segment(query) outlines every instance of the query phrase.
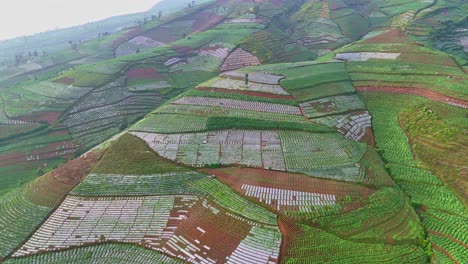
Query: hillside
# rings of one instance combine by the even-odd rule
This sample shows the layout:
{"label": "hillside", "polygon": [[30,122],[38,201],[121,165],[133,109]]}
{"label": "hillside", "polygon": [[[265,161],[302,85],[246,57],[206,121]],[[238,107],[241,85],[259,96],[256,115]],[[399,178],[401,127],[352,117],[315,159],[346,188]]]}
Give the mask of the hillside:
{"label": "hillside", "polygon": [[464,38],[467,4],[462,1],[274,0],[218,0],[191,4],[175,13],[156,16],[123,30],[84,42],[40,58],[37,62],[3,68],[0,73],[0,260],[6,263],[312,263],[466,263],[468,243],[467,145],[468,67]]}

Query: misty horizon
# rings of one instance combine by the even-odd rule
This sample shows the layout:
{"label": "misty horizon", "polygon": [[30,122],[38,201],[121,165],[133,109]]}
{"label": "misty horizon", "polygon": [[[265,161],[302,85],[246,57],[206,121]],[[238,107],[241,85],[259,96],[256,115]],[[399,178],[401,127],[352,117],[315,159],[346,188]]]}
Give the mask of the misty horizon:
{"label": "misty horizon", "polygon": [[82,0],[78,1],[66,0],[37,0],[33,2],[26,0],[7,0],[7,3],[2,4],[2,9],[0,9],[0,41],[3,41],[23,36],[27,36],[53,30],[67,28],[101,20],[110,17],[146,11],[162,0],[100,0],[96,1],[90,0]]}

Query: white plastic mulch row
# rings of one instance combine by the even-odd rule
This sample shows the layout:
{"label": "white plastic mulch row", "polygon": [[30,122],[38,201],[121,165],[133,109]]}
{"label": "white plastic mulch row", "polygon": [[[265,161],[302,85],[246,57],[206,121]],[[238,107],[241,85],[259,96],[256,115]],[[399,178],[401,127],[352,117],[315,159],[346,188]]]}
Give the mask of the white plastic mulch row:
{"label": "white plastic mulch row", "polygon": [[94,243],[102,239],[115,241],[139,243],[147,236],[161,236],[164,229],[167,225],[174,202],[175,196],[167,196],[159,197],[155,196],[147,197],[117,198],[113,197],[88,199],[79,197],[69,196],[62,204],[18,251],[12,256],[17,257],[33,254],[42,251],[48,251],[82,245],[86,243]]}
{"label": "white plastic mulch row", "polygon": [[227,263],[232,264],[262,263],[278,263],[280,247],[281,245],[281,233],[277,228],[273,229],[269,229],[253,226],[248,235],[239,245],[227,260]]}
{"label": "white plastic mulch row", "polygon": [[173,102],[173,104],[191,105],[206,106],[213,106],[229,108],[262,112],[276,113],[285,114],[297,115],[301,115],[300,109],[298,107],[287,105],[268,103],[228,99],[217,98],[201,97],[184,97],[180,99]]}
{"label": "white plastic mulch row", "polygon": [[202,166],[206,164],[242,164],[247,166],[268,168],[280,170],[286,170],[285,163],[281,145],[281,141],[277,132],[271,131],[254,131],[232,130],[184,134],[167,134],[145,133],[133,132],[132,134],[141,138],[147,142],[150,147],[163,157],[186,164],[194,166]]}
{"label": "white plastic mulch row", "polygon": [[295,206],[299,207],[299,210],[303,212],[307,212],[311,207],[318,206],[334,205],[336,202],[336,195],[305,192],[291,190],[272,188],[243,184],[241,188],[244,190],[246,196],[258,198],[260,202],[263,202],[269,205],[276,204],[277,210],[281,210],[286,207],[291,206]]}
{"label": "white plastic mulch row", "polygon": [[364,137],[366,132],[366,129],[372,127],[372,117],[367,111],[358,115],[348,115],[338,120],[337,128],[339,132],[343,134],[347,138],[356,141],[358,141]]}
{"label": "white plastic mulch row", "polygon": [[402,53],[391,53],[371,52],[351,52],[347,53],[338,53],[335,58],[339,60],[352,61],[366,61],[370,59],[384,59],[393,60],[398,58],[401,54]]}

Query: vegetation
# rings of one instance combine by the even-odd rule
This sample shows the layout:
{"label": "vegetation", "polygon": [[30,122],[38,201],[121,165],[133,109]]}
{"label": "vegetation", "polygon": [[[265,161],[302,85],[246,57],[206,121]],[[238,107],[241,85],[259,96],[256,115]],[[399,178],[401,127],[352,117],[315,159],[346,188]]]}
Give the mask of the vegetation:
{"label": "vegetation", "polygon": [[179,172],[188,171],[187,168],[179,166],[161,158],[154,153],[141,139],[129,134],[125,134],[112,144],[106,152],[99,163],[93,171],[93,172],[98,173],[121,174],[128,174],[143,175],[164,173],[171,172]]}
{"label": "vegetation", "polygon": [[[164,0],[149,12],[121,17],[75,28],[83,39],[65,30],[0,43],[0,262],[13,263],[115,262],[208,263],[465,263],[468,222],[466,189],[467,95],[466,20],[467,6],[462,0],[416,1],[403,0],[251,1],[201,1]],[[56,35],[56,42],[43,38]]]}

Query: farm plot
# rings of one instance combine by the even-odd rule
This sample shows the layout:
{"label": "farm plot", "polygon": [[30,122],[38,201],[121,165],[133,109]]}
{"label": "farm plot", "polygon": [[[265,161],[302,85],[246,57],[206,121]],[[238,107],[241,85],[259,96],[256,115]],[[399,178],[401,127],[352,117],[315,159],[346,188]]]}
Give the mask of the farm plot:
{"label": "farm plot", "polygon": [[[401,110],[421,103],[422,99],[404,97],[400,95],[390,95],[366,94],[365,98],[370,110],[374,115],[374,127],[378,147],[384,150],[383,157],[388,160],[391,174],[398,184],[408,195],[413,203],[420,206],[418,212],[421,216],[422,223],[429,232],[428,236],[433,246],[435,255],[440,259],[449,259],[452,255],[452,261],[463,262],[463,257],[459,241],[466,241],[466,236],[460,236],[460,223],[466,223],[466,209],[459,199],[450,191],[434,173],[422,168],[418,168],[416,160],[412,157],[411,148],[407,136],[401,128],[398,122],[398,117]],[[389,141],[388,134],[397,135]],[[392,100],[387,99],[391,96]]]}
{"label": "farm plot", "polygon": [[51,209],[46,207],[38,206],[34,204],[26,198],[22,189],[17,189],[9,193],[0,197],[0,258],[3,258],[11,253],[41,222],[43,218],[45,218]]}
{"label": "farm plot", "polygon": [[228,56],[231,49],[231,45],[226,43],[227,44],[211,44],[200,49],[201,50],[197,53],[200,55],[209,55],[214,57],[221,61],[224,61],[227,57]]}
{"label": "farm plot", "polygon": [[296,217],[300,219],[312,211],[330,214],[331,210],[323,210],[323,206],[328,206],[339,205],[340,209],[337,214],[349,211],[366,204],[365,198],[375,191],[369,188],[358,186],[351,183],[340,182],[336,181],[309,177],[299,174],[249,168],[224,168],[222,169],[204,169],[203,172],[213,175],[222,182],[227,184],[232,187],[235,191],[245,196],[251,197],[267,205],[272,209],[278,212],[282,212],[291,217]]}
{"label": "farm plot", "polygon": [[388,188],[381,188],[369,196],[369,204],[351,211],[339,215],[333,214],[312,216],[312,221],[320,224],[322,228],[334,234],[356,241],[367,241],[372,238],[375,241],[383,242],[392,241],[389,243],[400,242],[416,242],[423,234],[423,229],[417,216],[409,201],[398,187],[392,187]]}
{"label": "farm plot", "polygon": [[299,102],[305,102],[320,99],[327,97],[354,93],[355,91],[345,67],[344,63],[337,62],[333,63],[322,63],[309,65],[305,65],[302,67],[291,67],[273,71],[280,73],[286,77],[281,82],[281,86],[294,96]]}
{"label": "farm plot", "polygon": [[[167,254],[191,263],[198,263],[204,260],[212,263],[229,258],[235,258],[240,253],[259,251],[264,254],[247,256],[246,261],[265,258],[277,263],[281,238],[279,230],[276,226],[253,222],[228,212],[204,199],[193,196],[163,196],[96,198],[90,198],[69,196],[64,202],[27,242],[22,248],[15,252],[14,257],[24,256],[47,251],[55,251],[81,245],[88,243],[111,242],[115,241],[138,244]],[[229,244],[218,242],[221,235],[229,237]]]}
{"label": "farm plot", "polygon": [[[278,85],[280,84],[280,80],[284,78],[283,76],[278,75],[274,75],[261,72],[249,72],[248,75],[248,81],[257,83],[274,85]],[[230,72],[225,72],[221,74],[220,73],[220,77],[234,79],[241,80],[245,80],[246,75],[247,74],[240,71],[228,71]]]}
{"label": "farm plot", "polygon": [[49,264],[72,263],[105,263],[109,261],[116,264],[140,263],[141,264],[161,263],[170,264],[179,264],[184,263],[180,260],[171,258],[156,251],[142,248],[141,246],[119,243],[106,243],[89,246],[85,246],[68,250],[57,252],[34,255],[34,256],[19,258],[11,258],[4,263],[15,264],[40,263]]}
{"label": "farm plot", "polygon": [[[39,229],[13,256],[17,257],[24,256],[46,251],[55,251],[73,246],[80,246],[86,243],[92,243],[108,241],[116,241],[136,243],[140,243],[148,236],[162,236],[174,204],[175,197],[143,197],[121,198],[84,198],[69,196]],[[193,202],[194,197],[186,197],[188,203]]]}
{"label": "farm plot", "polygon": [[278,104],[294,106],[300,105],[295,101],[293,97],[288,95],[277,95],[268,93],[247,91],[234,90],[219,88],[198,87],[189,91],[184,94],[186,96],[195,96],[202,97],[219,98],[240,100],[244,101],[257,102],[273,103]]}
{"label": "farm plot", "polygon": [[453,106],[463,108],[465,109],[468,108],[468,101],[448,96],[438,92],[427,89],[422,88],[406,87],[386,87],[388,86],[380,87],[374,87],[358,86],[355,90],[362,93],[373,92],[401,94],[414,95],[428,99],[434,101],[439,102]]}
{"label": "farm plot", "polygon": [[9,89],[0,92],[4,103],[3,110],[6,115],[11,118],[26,116],[40,112],[61,112],[65,110],[78,100],[78,98],[88,92],[89,88],[78,89],[70,88],[72,92],[76,92],[73,95],[67,91],[54,88],[49,89],[46,83],[41,89],[42,85],[38,86],[39,90],[44,89],[41,93],[45,94],[49,91],[52,93],[62,93],[63,98],[44,95],[34,92],[35,87],[26,86],[27,90],[20,87]]}
{"label": "farm plot", "polygon": [[226,58],[226,59],[223,64],[220,68],[220,71],[229,71],[238,69],[249,66],[256,66],[261,64],[260,60],[255,56],[254,55],[239,48],[235,50]]}
{"label": "farm plot", "polygon": [[233,129],[275,130],[279,129],[318,132],[332,132],[333,129],[312,122],[304,117],[297,115],[280,114],[216,107],[168,104],[161,108],[141,121],[131,128],[131,131],[137,131],[159,133],[171,133],[198,132],[214,130]]}
{"label": "farm plot", "polygon": [[214,56],[205,53],[190,57],[181,63],[177,63],[169,68],[171,72],[176,72],[180,71],[185,72],[196,71],[217,72],[219,68],[223,61]]}
{"label": "farm plot", "polygon": [[335,96],[327,97],[322,99],[305,102],[300,104],[301,109],[308,118],[314,118],[326,115],[342,113],[351,110],[365,109],[365,105],[359,98],[357,95],[346,95],[342,96]]}
{"label": "farm plot", "polygon": [[[174,234],[163,247],[163,251],[170,255],[178,257],[190,263],[211,263],[235,261],[241,256],[244,261],[250,263],[257,263],[257,261],[271,261],[271,263],[278,263],[279,248],[281,241],[281,235],[277,227],[253,223],[222,210],[204,200],[194,205],[190,213],[190,217],[174,231]],[[221,237],[227,238],[221,242],[219,239]]]}
{"label": "farm plot", "polygon": [[283,95],[289,95],[289,93],[284,90],[280,85],[276,84],[264,84],[260,83],[250,82],[246,85],[244,81],[236,79],[224,78],[216,78],[206,83],[199,85],[199,87],[206,87],[221,88],[235,90],[252,91],[268,93]]}
{"label": "farm plot", "polygon": [[150,175],[135,175],[109,174],[93,173],[87,176],[84,181],[73,190],[71,194],[83,196],[89,195],[94,196],[113,196],[164,195],[203,195],[205,193],[190,186],[190,183],[198,181],[207,177],[207,176],[200,173],[192,172],[183,172],[179,173],[170,173]]}
{"label": "farm plot", "polygon": [[137,53],[137,51],[143,51],[151,49],[157,47],[164,46],[167,44],[157,41],[156,41],[148,37],[142,36],[138,36],[118,46],[115,52],[116,57],[119,57]]}
{"label": "farm plot", "polygon": [[157,94],[131,94],[125,86],[113,89],[94,93],[89,96],[79,104],[75,106],[65,120],[64,123],[68,128],[73,137],[86,146],[92,146],[101,142],[119,131],[122,124],[130,124],[150,111],[161,104],[165,99]]}
{"label": "farm plot", "polygon": [[342,134],[347,138],[356,141],[358,141],[364,138],[368,132],[368,128],[372,128],[372,116],[370,116],[369,112],[365,111],[360,113],[349,114],[337,120],[337,125],[338,131]]}
{"label": "farm plot", "polygon": [[160,75],[155,67],[147,66],[148,67],[142,66],[144,67],[137,67],[133,68],[128,71],[127,72],[127,78],[130,79],[138,79],[136,80],[145,79],[159,79],[163,76]]}
{"label": "farm plot", "polygon": [[37,178],[32,182],[24,187],[24,195],[36,205],[54,208],[59,205],[65,196],[89,173],[91,169],[98,161],[99,155],[93,152],[88,152],[87,154],[73,160],[68,161],[67,163],[59,166],[53,171],[43,176]]}
{"label": "farm plot", "polygon": [[32,92],[43,96],[55,98],[70,99],[78,99],[91,90],[91,88],[83,87],[75,87],[71,85],[60,84],[60,83],[49,82],[45,81],[47,82],[42,82],[35,84],[21,87],[23,90],[27,90]]}
{"label": "farm plot", "polygon": [[285,170],[284,160],[281,148],[281,143],[277,132],[267,131],[258,131],[227,130],[214,132],[187,134],[172,134],[168,135],[144,133],[132,133],[145,140],[153,150],[163,157],[186,164],[194,166],[201,166],[213,164],[243,164],[248,166],[268,168],[280,170]]}
{"label": "farm plot", "polygon": [[352,61],[366,61],[370,59],[379,59],[394,60],[398,58],[401,54],[402,53],[386,53],[380,52],[382,53],[376,52],[352,52],[348,53],[338,53],[335,58],[339,60]]}
{"label": "farm plot", "polygon": [[285,236],[287,248],[285,250],[284,261],[294,263],[323,263],[327,262],[334,263],[354,263],[358,264],[365,263],[374,263],[378,262],[399,264],[397,263],[427,263],[427,257],[423,248],[412,245],[393,245],[385,243],[366,243],[352,242],[318,228],[304,225],[292,226]]}
{"label": "farm plot", "polygon": [[171,103],[174,104],[189,105],[208,106],[220,106],[218,107],[237,109],[254,111],[285,114],[296,115],[302,115],[298,107],[276,104],[244,101],[240,100],[224,99],[220,98],[196,97],[184,97]]}
{"label": "farm plot", "polygon": [[[93,72],[83,71],[85,70],[74,69],[76,70],[71,70],[66,72],[60,76],[52,80],[53,82],[62,83],[69,85],[72,85],[80,87],[98,87],[112,80],[114,74],[109,74]],[[100,65],[93,68],[98,68],[105,71],[108,66],[104,65]]]}
{"label": "farm plot", "polygon": [[366,149],[366,145],[362,143],[356,143],[343,138],[338,135],[333,133],[321,134],[317,134],[301,132],[285,131],[280,131],[279,135],[281,139],[282,149],[285,159],[286,167],[288,171],[300,172],[320,177],[336,179],[348,181],[357,181],[359,173],[359,169],[356,164],[364,154]]}

